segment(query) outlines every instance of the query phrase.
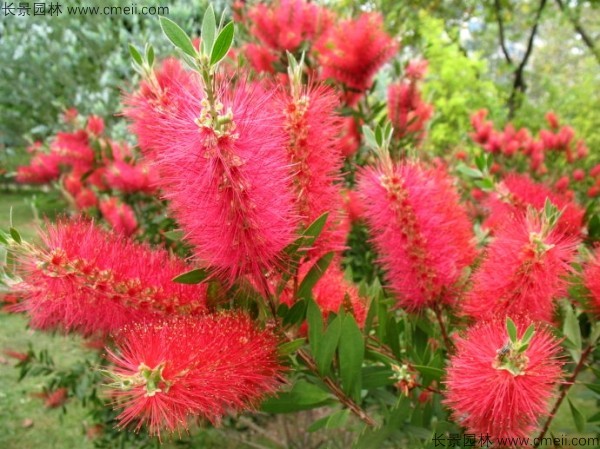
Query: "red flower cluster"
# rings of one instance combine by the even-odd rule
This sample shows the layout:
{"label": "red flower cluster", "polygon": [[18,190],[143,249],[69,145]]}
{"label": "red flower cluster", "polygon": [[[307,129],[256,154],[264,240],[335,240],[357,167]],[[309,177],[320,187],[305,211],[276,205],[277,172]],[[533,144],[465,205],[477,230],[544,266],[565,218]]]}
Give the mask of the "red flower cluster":
{"label": "red flower cluster", "polygon": [[78,331],[86,335],[95,334],[106,334],[136,320],[175,314],[197,314],[206,312],[205,286],[177,284],[172,282],[172,278],[190,269],[185,263],[172,257],[166,250],[152,250],[144,245],[137,244],[105,231],[84,220],[67,221],[62,220],[55,224],[48,224],[47,229],[42,235],[43,247],[26,246],[19,255],[23,281],[17,288],[24,294],[24,301],[15,307],[29,313],[32,325],[40,329],[59,328],[69,331]]}
{"label": "red flower cluster", "polygon": [[538,210],[542,209],[547,199],[551,201],[562,213],[558,221],[558,229],[563,233],[577,236],[581,234],[585,212],[576,202],[563,193],[555,193],[542,183],[536,183],[528,175],[510,174],[499,184],[495,192],[484,201],[484,206],[487,210],[488,215],[483,225],[493,230],[501,226],[507,220],[524,214],[530,206]]}
{"label": "red flower cluster", "polygon": [[364,215],[373,232],[373,237],[382,265],[386,270],[390,286],[398,296],[400,305],[410,310],[416,310],[439,302],[452,303],[456,300],[456,288],[465,268],[474,260],[475,252],[471,224],[464,209],[461,205],[451,179],[443,169],[429,169],[415,163],[406,163],[390,166],[383,164],[363,170],[358,181],[359,189],[364,205]]}
{"label": "red flower cluster", "polygon": [[349,91],[346,97],[346,102],[353,105],[371,85],[375,74],[397,51],[398,45],[392,38],[383,31],[383,21],[381,15],[374,13],[364,13],[357,18],[338,22],[330,31],[322,36],[315,44],[315,49],[321,69],[321,78],[326,79],[330,78],[344,85]]}
{"label": "red flower cluster", "polygon": [[275,107],[274,96],[259,85],[241,81],[235,85],[224,81],[217,86],[218,111],[212,111],[204,92],[205,87],[201,78],[184,70],[177,61],[169,60],[149,79],[143,82],[139,92],[127,99],[128,107],[124,113],[133,121],[133,130],[139,137],[140,146],[154,163],[161,176],[160,184],[175,216],[195,250],[198,259],[215,270],[229,283],[246,273],[256,280],[279,263],[281,250],[294,240],[297,221],[291,187],[291,172],[285,151],[286,145],[282,115]]}
{"label": "red flower cluster", "polygon": [[518,216],[511,219],[509,214],[504,215],[504,223],[495,233],[494,239],[487,249],[485,259],[472,278],[473,287],[461,305],[462,312],[478,320],[505,314],[512,315],[523,314],[536,321],[552,322],[554,309],[554,301],[566,292],[566,277],[571,271],[570,264],[574,261],[577,245],[581,242],[576,238],[563,232],[557,226],[553,229],[536,212]]}
{"label": "red flower cluster", "polygon": [[[492,439],[528,437],[537,427],[537,419],[548,415],[548,403],[553,396],[553,390],[561,378],[561,363],[557,358],[559,347],[549,330],[538,326],[527,348],[521,353],[508,339],[503,320],[493,320],[477,324],[469,329],[464,337],[456,340],[457,352],[451,357],[446,380],[446,403],[452,410],[453,418],[459,424],[467,429],[467,433],[490,435]],[[516,323],[520,337],[525,331],[525,323]]]}
{"label": "red flower cluster", "polygon": [[118,418],[122,427],[134,423],[137,430],[145,423],[151,435],[160,435],[161,428],[171,432],[187,427],[188,418],[198,416],[217,424],[225,414],[253,409],[265,395],[273,393],[281,383],[279,376],[282,370],[277,358],[277,339],[270,331],[258,329],[249,316],[238,313],[224,313],[198,317],[175,318],[147,323],[140,323],[127,326],[116,335],[117,351],[109,351],[109,359],[114,365],[108,374],[113,381],[109,386],[116,408],[123,409]]}
{"label": "red flower cluster", "polygon": [[[139,192],[150,194],[154,192],[155,174],[144,164],[136,161],[132,149],[125,143],[115,142],[103,136],[104,122],[100,117],[90,116],[84,129],[77,129],[72,132],[59,132],[46,150],[39,141],[30,147],[28,151],[34,155],[28,165],[17,168],[17,182],[42,184],[58,181],[64,193],[76,208],[83,211],[92,208],[99,208],[106,220],[118,231],[130,235],[137,227],[137,221],[134,213],[130,206],[119,201],[116,195]],[[73,109],[67,112],[65,119],[74,126],[77,120],[77,111]],[[117,219],[114,209],[119,209],[119,215],[126,216],[127,226],[122,225],[123,219]],[[107,202],[116,206],[110,208],[106,207]],[[105,196],[111,199],[100,199]]]}
{"label": "red flower cluster", "polygon": [[433,112],[433,106],[423,101],[419,87],[418,82],[423,79],[427,69],[427,61],[423,60],[414,60],[409,62],[405,70],[405,79],[391,84],[388,89],[388,116],[392,124],[396,137],[402,139],[402,138],[411,137],[418,143],[424,138],[426,125],[432,116]]}
{"label": "red flower cluster", "polygon": [[[488,110],[479,110],[470,117],[474,132],[470,134],[474,142],[478,144],[488,152],[511,157],[521,154],[528,158],[531,171],[537,174],[543,174],[547,172],[548,168],[545,163],[548,153],[554,152],[564,155],[565,162],[572,164],[579,160],[584,159],[588,154],[588,149],[582,140],[574,141],[575,134],[573,129],[568,126],[559,127],[558,119],[555,114],[550,112],[545,116],[551,129],[541,129],[536,140],[527,128],[521,128],[516,130],[512,124],[507,124],[503,131],[496,130],[493,123],[486,119]],[[565,181],[560,182],[564,185]]]}

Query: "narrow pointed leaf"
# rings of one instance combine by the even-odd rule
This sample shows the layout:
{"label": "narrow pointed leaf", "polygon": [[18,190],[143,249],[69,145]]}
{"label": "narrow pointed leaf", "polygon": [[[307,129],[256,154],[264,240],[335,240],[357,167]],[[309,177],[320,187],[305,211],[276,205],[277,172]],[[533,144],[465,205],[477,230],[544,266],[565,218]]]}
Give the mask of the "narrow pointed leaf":
{"label": "narrow pointed leaf", "polygon": [[160,24],[164,34],[174,45],[188,55],[193,57],[197,54],[188,35],[173,21],[165,17],[160,17]]}
{"label": "narrow pointed leaf", "polygon": [[365,351],[363,335],[352,315],[347,315],[342,324],[342,328],[339,345],[339,357],[340,375],[343,391],[356,400],[360,400],[361,386],[361,370],[364,358]]}
{"label": "narrow pointed leaf", "polygon": [[315,354],[315,358],[319,372],[325,375],[329,374],[332,361],[340,339],[342,323],[342,315],[338,315],[328,326],[320,343]]}
{"label": "narrow pointed leaf", "polygon": [[215,39],[216,31],[216,22],[214,10],[211,3],[204,14],[202,25],[201,32],[203,54],[210,56],[212,51]]}
{"label": "narrow pointed leaf", "polygon": [[129,51],[132,58],[139,66],[143,65],[143,59],[140,53],[134,45],[129,44]]}
{"label": "narrow pointed leaf", "polygon": [[184,284],[198,284],[203,282],[209,277],[211,273],[204,269],[196,269],[183,273],[173,278],[173,282]]}
{"label": "narrow pointed leaf", "polygon": [[327,269],[331,263],[334,253],[330,252],[321,257],[311,268],[305,276],[300,285],[297,294],[298,298],[307,298],[311,293],[313,288],[319,280],[324,274]]}
{"label": "narrow pointed leaf", "polygon": [[210,65],[215,65],[225,57],[231,46],[233,41],[234,33],[234,26],[233,22],[229,22],[221,31],[216,39],[216,40],[212,49],[210,60]]}

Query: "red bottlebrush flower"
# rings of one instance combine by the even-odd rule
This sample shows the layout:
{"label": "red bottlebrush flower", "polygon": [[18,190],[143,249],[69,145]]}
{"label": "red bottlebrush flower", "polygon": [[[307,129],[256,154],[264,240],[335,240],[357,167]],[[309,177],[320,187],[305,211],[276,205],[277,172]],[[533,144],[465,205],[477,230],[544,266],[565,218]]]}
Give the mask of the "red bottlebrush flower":
{"label": "red bottlebrush flower", "polygon": [[255,4],[248,12],[247,16],[251,23],[249,27],[251,34],[260,40],[263,46],[267,47],[279,53],[283,53],[287,50],[293,53],[298,50],[303,42],[311,41],[328,29],[331,23],[331,13],[314,3],[310,3],[304,0],[279,0],[268,6],[262,3]]}
{"label": "red bottlebrush flower", "polygon": [[18,167],[17,172],[16,180],[18,183],[31,184],[44,184],[59,178],[60,174],[60,158],[54,154],[38,153],[31,160],[29,165]]}
{"label": "red bottlebrush flower", "polygon": [[132,165],[123,161],[115,160],[107,169],[104,174],[104,178],[107,184],[112,188],[127,193],[141,192],[150,193],[154,190],[153,184],[155,181],[151,168],[141,165]]}
{"label": "red bottlebrush flower", "polygon": [[497,314],[527,314],[532,320],[551,322],[553,317],[554,299],[565,293],[567,282],[565,278],[571,271],[570,265],[574,260],[579,240],[571,235],[565,234],[558,228],[550,229],[546,221],[535,214],[529,213],[512,219],[506,216],[504,226],[496,231],[495,238],[487,250],[486,259],[472,277],[473,287],[462,305],[463,313],[477,319],[488,318]]}
{"label": "red bottlebrush flower", "polygon": [[30,357],[29,354],[9,349],[6,349],[2,352],[7,356],[13,358],[19,361],[19,362],[23,362],[29,360]]}
{"label": "red bottlebrush flower", "polygon": [[347,216],[352,223],[361,219],[364,213],[364,207],[360,198],[358,192],[349,189],[344,192],[344,204],[346,211]]}
{"label": "red bottlebrush flower", "polygon": [[466,335],[456,341],[457,352],[451,357],[446,380],[445,404],[452,410],[453,419],[470,433],[488,435],[493,439],[502,438],[521,438],[530,436],[536,429],[539,418],[547,416],[549,403],[554,394],[553,390],[562,377],[561,363],[557,357],[560,348],[550,331],[538,325],[526,351],[518,352],[523,340],[526,324],[517,322],[517,335],[522,339],[514,343],[509,340],[503,320],[497,319],[475,325],[466,331]]}
{"label": "red bottlebrush flower", "polygon": [[600,186],[598,185],[594,185],[588,189],[587,194],[588,197],[593,198],[600,196]]}
{"label": "red bottlebrush flower", "polygon": [[329,268],[315,286],[313,290],[313,295],[316,302],[325,317],[332,313],[337,313],[342,306],[346,313],[351,313],[360,327],[364,325],[367,312],[365,302],[360,296],[356,286],[345,279],[344,274],[338,266],[334,266]]}
{"label": "red bottlebrush flower", "polygon": [[271,50],[260,45],[249,43],[243,47],[244,53],[250,64],[255,71],[260,72],[275,73],[274,63],[278,60],[277,55]]}
{"label": "red bottlebrush flower", "polygon": [[128,237],[133,234],[137,228],[138,224],[133,209],[128,205],[119,201],[117,198],[112,197],[100,201],[99,208],[103,216],[116,232]]}
{"label": "red bottlebrush flower", "polygon": [[172,278],[191,269],[186,264],[170,255],[164,250],[152,250],[146,246],[133,243],[82,220],[67,221],[62,220],[55,224],[47,224],[47,230],[41,234],[43,247],[28,246],[27,251],[18,255],[23,282],[16,286],[23,292],[24,301],[18,305],[20,311],[28,311],[33,327],[45,329],[58,327],[68,331],[75,330],[87,335],[108,333],[132,321],[171,314],[196,314],[205,312],[205,287],[201,285],[185,285],[172,282]]}
{"label": "red bottlebrush flower", "polygon": [[555,130],[559,128],[560,124],[558,118],[554,112],[550,111],[546,113],[545,118],[550,128]]}
{"label": "red bottlebrush flower", "polygon": [[45,396],[45,400],[44,404],[46,408],[57,408],[63,405],[67,401],[68,397],[68,389],[63,387],[64,388],[59,388],[51,392],[48,392]]}
{"label": "red bottlebrush flower", "polygon": [[570,180],[568,176],[562,176],[555,184],[554,186],[557,192],[562,192],[566,191],[569,185]]}
{"label": "red bottlebrush flower", "polygon": [[346,157],[349,157],[355,154],[359,149],[361,141],[361,135],[357,121],[352,117],[342,117],[342,128],[340,136],[338,139],[342,154]]}
{"label": "red bottlebrush flower", "polygon": [[88,118],[86,130],[87,132],[96,137],[102,134],[104,130],[104,123],[103,118],[93,115]]}
{"label": "red bottlebrush flower", "polygon": [[512,217],[524,214],[529,205],[540,211],[548,198],[562,213],[558,222],[558,228],[563,232],[577,236],[581,233],[585,211],[576,203],[566,198],[564,194],[556,194],[543,184],[535,182],[526,175],[510,174],[502,181],[497,193],[489,197],[485,205],[490,212],[483,225],[493,230],[497,228]]}
{"label": "red bottlebrush flower", "polygon": [[465,268],[473,261],[475,255],[472,228],[465,210],[459,203],[459,197],[452,184],[452,180],[442,168],[428,169],[414,163],[389,166],[381,164],[377,167],[364,169],[359,177],[358,185],[363,201],[366,219],[372,231],[373,238],[382,264],[386,270],[389,284],[398,297],[400,305],[410,310],[416,310],[433,304],[438,301],[453,302],[454,298],[453,292]]}
{"label": "red bottlebrush flower", "polygon": [[407,65],[405,71],[405,76],[409,79],[413,81],[418,81],[424,78],[427,71],[428,65],[428,61],[423,59],[417,59],[409,61]]}
{"label": "red bottlebrush flower", "polygon": [[63,187],[71,196],[76,197],[83,187],[81,180],[83,173],[75,172],[77,171],[73,171],[65,176],[63,180]]}
{"label": "red bottlebrush flower", "polygon": [[577,169],[573,171],[573,179],[576,181],[581,181],[585,179],[585,171],[581,169]]}
{"label": "red bottlebrush flower", "polygon": [[89,139],[86,131],[82,130],[71,133],[57,133],[55,140],[51,144],[50,151],[61,158],[60,163],[66,165],[76,168],[83,172],[88,171],[92,166],[94,159],[94,155],[93,151],[89,145]]}
{"label": "red bottlebrush flower", "polygon": [[76,207],[80,210],[84,210],[92,207],[96,207],[98,204],[98,199],[95,193],[91,189],[83,188],[75,195],[75,201]]}
{"label": "red bottlebrush flower", "polygon": [[295,209],[300,219],[300,225],[305,228],[324,213],[328,213],[328,220],[313,249],[316,255],[331,251],[341,251],[345,248],[346,234],[340,225],[343,219],[343,208],[341,202],[340,175],[343,164],[343,157],[338,139],[341,124],[335,110],[339,104],[339,100],[334,91],[326,85],[313,85],[297,88],[292,85],[291,92],[285,91],[280,98],[280,108],[283,112],[283,126],[288,138],[287,145],[288,160],[294,173],[293,188],[295,195]]}
{"label": "red bottlebrush flower", "polygon": [[225,281],[232,282],[243,273],[257,278],[278,265],[282,249],[295,239],[296,223],[291,185],[291,168],[285,154],[286,143],[283,130],[281,113],[275,109],[272,95],[257,85],[241,83],[237,85],[221,84],[217,90],[218,98],[226,129],[216,132],[199,77],[186,73],[177,63],[171,62],[158,73],[154,84],[144,83],[140,93],[129,99],[130,108],[125,112],[134,122],[134,130],[138,133],[140,145],[151,153],[162,180],[161,186],[187,238],[195,247],[195,252],[199,259],[216,270]]}
{"label": "red bottlebrush flower", "polygon": [[73,107],[66,109],[63,113],[61,119],[62,117],[63,122],[67,124],[73,123],[77,118],[79,114],[78,110],[74,107]]}
{"label": "red bottlebrush flower", "polygon": [[595,313],[600,314],[600,248],[596,248],[593,256],[586,266],[584,273],[584,285],[589,291],[589,295],[590,307]]}
{"label": "red bottlebrush flower", "polygon": [[381,15],[374,13],[363,13],[358,19],[342,21],[333,29],[318,40],[315,46],[322,69],[321,77],[325,79],[331,78],[343,84],[356,92],[361,93],[370,87],[375,74],[397,51],[398,45],[383,29],[383,21]]}
{"label": "red bottlebrush flower", "polygon": [[422,140],[424,136],[424,130],[427,122],[433,114],[433,107],[422,100],[420,92],[417,85],[413,81],[407,82],[402,82],[390,84],[388,91],[388,116],[394,128],[395,135],[399,138],[403,138],[409,136],[413,136],[418,141]]}
{"label": "red bottlebrush flower", "polygon": [[187,426],[187,419],[196,416],[207,419],[217,425],[226,413],[253,409],[267,395],[275,392],[280,383],[279,377],[282,370],[277,358],[277,339],[270,331],[258,329],[247,315],[232,313],[137,324],[125,327],[116,337],[117,352],[109,351],[109,359],[115,365],[108,376],[115,381],[109,385],[116,407],[123,410],[118,417],[121,426],[134,425],[137,430],[145,423],[150,434],[160,436],[161,430],[173,432]]}

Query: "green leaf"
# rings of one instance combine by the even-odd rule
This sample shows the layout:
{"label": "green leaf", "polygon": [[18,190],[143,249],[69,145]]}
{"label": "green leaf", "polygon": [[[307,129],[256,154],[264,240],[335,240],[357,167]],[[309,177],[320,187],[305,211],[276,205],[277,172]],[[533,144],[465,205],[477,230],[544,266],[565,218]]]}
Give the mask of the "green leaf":
{"label": "green leaf", "polygon": [[261,410],[267,413],[288,413],[316,408],[332,402],[331,396],[320,388],[304,380],[298,380],[294,385],[290,391],[281,393],[276,397],[267,399],[261,406]]}
{"label": "green leaf", "polygon": [[3,245],[8,245],[8,241],[3,232],[1,230],[0,232],[0,243],[5,244]]}
{"label": "green leaf", "polygon": [[530,342],[535,332],[535,325],[531,324],[526,330],[521,339],[521,341],[525,344]]}
{"label": "green leaf", "polygon": [[583,384],[589,389],[594,392],[600,395],[600,384],[587,383]]}
{"label": "green leaf", "polygon": [[568,398],[568,401],[571,412],[576,428],[579,433],[584,432],[585,428],[585,423],[586,421],[584,416],[577,408],[572,402],[570,398]]}
{"label": "green leaf", "polygon": [[184,284],[198,284],[203,282],[212,274],[208,270],[204,269],[194,269],[187,272],[181,274],[173,278],[173,282]]}
{"label": "green leaf", "polygon": [[457,166],[457,171],[471,178],[483,178],[483,174],[480,170],[474,169],[469,167],[464,164],[461,164]]}
{"label": "green leaf", "polygon": [[320,343],[323,333],[323,321],[321,312],[319,308],[312,298],[309,298],[308,301],[307,311],[308,333],[309,342],[311,350],[314,356],[318,352]]}
{"label": "green leaf", "polygon": [[155,55],[154,50],[152,45],[148,45],[148,46],[146,50],[146,59],[149,66],[152,67],[155,59]]}
{"label": "green leaf", "polygon": [[576,350],[580,350],[582,342],[580,329],[578,320],[575,314],[573,307],[569,304],[565,304],[564,311],[565,309],[565,318],[563,326],[563,333],[568,340],[573,344]]}
{"label": "green leaf", "polygon": [[323,428],[328,429],[335,429],[343,427],[346,423],[348,419],[350,413],[348,409],[342,409],[344,410],[339,410],[330,415],[320,419],[311,424],[308,429],[309,432],[314,432],[318,430]]}
{"label": "green leaf", "polygon": [[165,17],[160,17],[159,21],[164,34],[171,42],[174,45],[188,55],[194,57],[198,55],[188,35],[173,21]]}
{"label": "green leaf", "polygon": [[363,125],[362,127],[362,131],[365,138],[365,142],[366,142],[368,146],[375,149],[378,148],[377,140],[375,135],[372,130],[368,125]]}
{"label": "green leaf", "polygon": [[173,231],[168,231],[164,232],[164,236],[169,240],[174,241],[181,241],[184,235],[184,232],[180,230],[171,230]]}
{"label": "green leaf", "polygon": [[484,179],[478,179],[474,181],[475,186],[485,191],[489,191],[494,189],[494,183],[491,179],[487,178],[482,178]]}
{"label": "green leaf", "polygon": [[212,50],[210,58],[210,62],[211,66],[216,64],[224,58],[229,50],[232,44],[234,35],[234,26],[233,22],[229,22],[221,31],[215,41],[214,46]]}
{"label": "green leaf", "polygon": [[339,355],[340,375],[342,383],[342,387],[345,392],[356,400],[360,400],[361,386],[361,371],[365,350],[363,335],[352,315],[347,315],[343,321],[338,351]]}
{"label": "green leaf", "polygon": [[134,45],[129,44],[129,51],[132,58],[138,65],[142,66],[143,64],[143,59],[140,53]]}
{"label": "green leaf", "polygon": [[394,372],[388,366],[367,366],[362,368],[361,373],[362,383],[361,385],[363,389],[375,389],[396,383],[396,381],[393,377]]}
{"label": "green leaf", "polygon": [[205,12],[203,19],[201,30],[202,50],[204,55],[210,56],[212,51],[215,40],[216,30],[216,20],[214,10],[212,4],[209,4],[209,6]]}
{"label": "green leaf", "polygon": [[305,244],[311,247],[314,242],[319,236],[324,228],[328,218],[328,212],[326,212],[313,221],[306,229],[303,233],[303,236],[307,237]]}
{"label": "green leaf", "polygon": [[597,413],[590,417],[587,421],[590,422],[600,422],[600,412],[597,412]]}
{"label": "green leaf", "polygon": [[334,254],[333,252],[329,252],[320,258],[310,269],[301,282],[297,294],[297,298],[307,298],[311,294],[312,290],[321,277],[322,277],[332,261]]}
{"label": "green leaf", "polygon": [[304,300],[298,300],[289,310],[283,320],[283,325],[294,325],[300,322],[305,318],[307,307],[307,302]]}
{"label": "green leaf", "polygon": [[513,320],[509,317],[507,317],[506,320],[506,329],[509,336],[511,342],[514,343],[516,342],[518,338],[517,333],[517,328]]}
{"label": "green leaf", "polygon": [[282,344],[278,347],[278,354],[283,357],[284,357],[293,353],[298,349],[303,346],[306,342],[306,338],[299,338],[286,343]]}
{"label": "green leaf", "polygon": [[412,365],[412,367],[419,371],[421,374],[430,376],[434,378],[435,379],[440,379],[444,375],[444,371],[438,368],[432,367],[433,366],[417,365]]}
{"label": "green leaf", "polygon": [[22,243],[22,239],[20,233],[13,227],[12,226],[9,230],[11,236],[16,243],[20,244]]}
{"label": "green leaf", "polygon": [[317,348],[315,355],[315,359],[319,372],[324,375],[329,375],[332,360],[338,345],[341,333],[343,317],[342,315],[338,315],[331,322],[327,328]]}

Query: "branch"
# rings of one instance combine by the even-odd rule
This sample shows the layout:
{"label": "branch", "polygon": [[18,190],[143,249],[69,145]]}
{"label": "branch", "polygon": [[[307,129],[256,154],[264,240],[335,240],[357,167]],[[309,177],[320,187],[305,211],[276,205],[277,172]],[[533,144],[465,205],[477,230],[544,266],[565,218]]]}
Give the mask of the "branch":
{"label": "branch", "polygon": [[[536,441],[542,441],[549,428],[552,421],[572,385],[574,384],[577,377],[584,367],[587,358],[595,346],[591,343],[582,354],[579,361],[572,374],[563,385],[559,396],[553,408],[550,413],[542,430]],[[535,447],[540,445],[538,443]]]}
{"label": "branch", "polygon": [[568,19],[572,24],[575,30],[580,36],[585,44],[589,49],[592,53],[598,62],[600,63],[600,51],[595,47],[593,39],[589,36],[580,23],[571,13],[565,6],[562,0],[555,0],[560,10],[565,14]]}
{"label": "branch", "polygon": [[513,65],[513,61],[506,47],[505,40],[504,30],[504,26],[502,16],[500,0],[495,0],[494,3],[499,30],[499,35],[500,45],[505,58],[508,64]]}
{"label": "branch", "polygon": [[514,76],[513,88],[509,100],[509,119],[513,117],[516,107],[516,102],[517,94],[525,92],[526,86],[523,76],[524,70],[532,53],[533,45],[542,13],[548,0],[541,0],[535,17],[535,21],[529,37],[525,54],[519,65],[515,71]]}

